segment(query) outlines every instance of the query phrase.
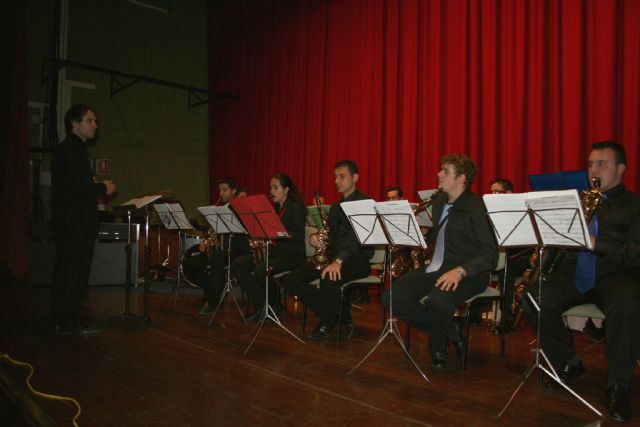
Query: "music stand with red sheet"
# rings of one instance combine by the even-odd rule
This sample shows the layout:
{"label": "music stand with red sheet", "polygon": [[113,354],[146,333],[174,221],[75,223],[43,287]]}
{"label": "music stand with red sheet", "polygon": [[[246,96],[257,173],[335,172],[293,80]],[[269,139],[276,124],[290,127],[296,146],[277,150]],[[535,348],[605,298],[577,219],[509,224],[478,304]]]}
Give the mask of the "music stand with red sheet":
{"label": "music stand with red sheet", "polygon": [[269,305],[269,288],[268,284],[269,276],[269,247],[273,240],[291,238],[275,211],[271,202],[267,199],[265,195],[255,195],[246,197],[234,199],[230,202],[234,210],[244,225],[251,239],[257,239],[264,240],[265,244],[265,268],[267,272],[265,280],[265,306],[261,316],[254,330],[258,329],[244,353],[246,354],[252,346],[260,332],[264,324],[267,319],[271,320],[297,340],[304,343],[301,339],[294,334],[282,324],[273,308]]}

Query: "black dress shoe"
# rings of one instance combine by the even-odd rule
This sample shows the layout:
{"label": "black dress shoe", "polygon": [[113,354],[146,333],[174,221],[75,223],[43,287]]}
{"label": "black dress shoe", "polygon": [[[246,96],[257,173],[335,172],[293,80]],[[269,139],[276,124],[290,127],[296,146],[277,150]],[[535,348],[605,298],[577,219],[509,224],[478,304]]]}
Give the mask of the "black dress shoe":
{"label": "black dress shoe", "polygon": [[607,415],[611,420],[619,422],[628,422],[632,417],[628,388],[619,384],[613,384],[607,388],[606,392],[607,404]]}
{"label": "black dress shoe", "polygon": [[255,310],[252,314],[251,314],[246,317],[245,316],[245,321],[250,322],[258,322],[261,318],[262,317],[264,312],[264,308],[263,308]]}
{"label": "black dress shoe", "polygon": [[333,328],[325,325],[321,323],[316,328],[310,337],[310,339],[319,340],[327,339],[331,334],[331,332]]}
{"label": "black dress shoe", "polygon": [[443,369],[447,366],[448,362],[448,356],[446,352],[434,352],[436,353],[432,353],[432,367],[435,369]]}
{"label": "black dress shoe", "polygon": [[[566,364],[561,371],[558,372],[558,376],[565,385],[569,385],[571,381],[575,378],[583,375],[586,371],[581,361],[580,360],[577,366]],[[554,379],[548,378],[543,387],[547,390],[556,390],[562,388]]]}

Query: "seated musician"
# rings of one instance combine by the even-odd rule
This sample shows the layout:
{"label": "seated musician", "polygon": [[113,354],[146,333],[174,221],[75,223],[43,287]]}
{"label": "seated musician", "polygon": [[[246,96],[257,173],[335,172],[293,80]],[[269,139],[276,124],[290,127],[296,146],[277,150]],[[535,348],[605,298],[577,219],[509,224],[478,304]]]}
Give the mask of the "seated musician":
{"label": "seated musician", "polygon": [[388,201],[392,201],[403,200],[403,192],[401,187],[397,186],[391,186],[386,188],[386,200]]}
{"label": "seated musician", "polygon": [[[289,176],[280,172],[270,179],[270,193],[281,221],[292,239],[275,240],[269,251],[269,271],[271,275],[292,269],[304,263],[306,259],[305,242],[305,228],[306,208],[296,187]],[[245,255],[235,258],[232,264],[232,270],[239,284],[245,288],[250,301],[255,309],[254,313],[248,316],[247,321],[256,321],[260,319],[265,306],[265,279],[267,275],[265,261],[257,252],[251,255]],[[276,288],[269,286],[269,304],[276,310]],[[253,250],[259,251],[260,247]]]}
{"label": "seated musician", "polygon": [[[320,320],[311,337],[313,339],[324,339],[329,337],[337,322],[338,310],[341,296],[340,285],[356,279],[368,276],[371,269],[369,261],[373,254],[373,249],[361,246],[345,214],[340,206],[341,202],[369,199],[356,188],[359,177],[358,168],[353,160],[344,160],[336,163],[334,171],[335,183],[338,191],[342,196],[342,200],[331,205],[327,222],[329,230],[329,241],[327,251],[329,263],[319,269],[314,265],[307,263],[294,270],[283,278],[285,289],[297,296],[313,310]],[[344,305],[343,322],[352,328],[351,311],[350,303]],[[316,235],[311,235],[310,242],[313,247],[320,247],[320,242]],[[321,278],[319,288],[308,283]]]}
{"label": "seated musician", "polygon": [[[568,252],[560,266],[556,265],[551,273],[547,274],[542,288],[540,344],[564,384],[585,373],[585,369],[572,344],[570,335],[562,320],[562,313],[574,306],[587,303],[596,303],[606,316],[606,354],[609,362],[606,389],[607,412],[610,419],[621,422],[630,421],[632,414],[629,398],[629,389],[640,351],[640,282],[638,278],[640,270],[640,197],[626,189],[622,181],[627,163],[626,153],[623,146],[613,141],[594,143],[588,159],[588,177],[600,179],[600,190],[605,196],[600,209],[591,220],[590,229],[594,251]],[[537,327],[537,313],[529,303],[523,304],[527,320],[532,327]],[[551,379],[544,384],[546,389],[557,389],[562,388]],[[537,295],[538,286],[529,290]]]}
{"label": "seated musician", "polygon": [[[182,268],[186,276],[192,280],[203,289],[204,304],[197,313],[201,315],[211,314],[219,302],[226,280],[225,267],[227,263],[227,250],[229,243],[229,235],[220,236],[222,243],[221,247],[214,248],[208,252],[204,242],[200,244],[198,253],[183,260]],[[226,204],[237,195],[238,184],[232,177],[226,177],[217,181],[220,199],[217,204]],[[241,235],[236,235],[231,238],[231,259],[249,253],[248,237]]]}
{"label": "seated musician", "polygon": [[[476,174],[476,167],[472,160],[462,154],[448,154],[441,158],[441,169],[438,175],[438,186],[443,192],[432,202],[434,223],[433,236],[437,236],[432,260],[429,266],[409,272],[393,283],[393,313],[408,324],[429,333],[429,346],[434,368],[444,368],[448,362],[447,346],[449,341],[455,345],[460,357],[462,350],[462,340],[453,317],[456,306],[484,290],[488,284],[489,276],[497,263],[498,247],[486,216],[486,210],[482,200],[468,189]],[[390,296],[388,290],[382,297],[382,302],[388,311],[390,305]],[[420,301],[427,296],[423,306]]]}

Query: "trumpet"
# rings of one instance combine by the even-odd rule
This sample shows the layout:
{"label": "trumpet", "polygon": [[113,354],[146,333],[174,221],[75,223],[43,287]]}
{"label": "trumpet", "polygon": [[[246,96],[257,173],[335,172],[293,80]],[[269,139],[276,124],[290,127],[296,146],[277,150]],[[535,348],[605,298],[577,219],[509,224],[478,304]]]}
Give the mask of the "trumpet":
{"label": "trumpet", "polygon": [[309,258],[309,262],[314,266],[316,270],[323,270],[329,263],[329,259],[326,253],[329,242],[329,232],[328,219],[320,202],[319,193],[315,191],[315,203],[317,207],[321,222],[321,226],[316,234],[320,246],[315,249],[315,253]]}

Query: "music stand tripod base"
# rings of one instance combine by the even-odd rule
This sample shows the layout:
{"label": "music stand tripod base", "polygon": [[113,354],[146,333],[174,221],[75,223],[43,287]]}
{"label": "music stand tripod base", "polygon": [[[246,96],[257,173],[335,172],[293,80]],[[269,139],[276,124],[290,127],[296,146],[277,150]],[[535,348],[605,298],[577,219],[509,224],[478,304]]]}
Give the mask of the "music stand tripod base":
{"label": "music stand tripod base", "polygon": [[250,333],[256,330],[255,334],[247,348],[245,349],[244,354],[248,354],[247,353],[253,345],[256,339],[260,333],[267,319],[272,321],[290,335],[304,345],[305,343],[301,338],[297,336],[282,324],[273,308],[267,302],[264,308],[258,324],[254,327]]}

